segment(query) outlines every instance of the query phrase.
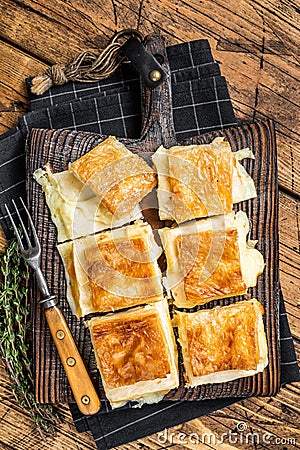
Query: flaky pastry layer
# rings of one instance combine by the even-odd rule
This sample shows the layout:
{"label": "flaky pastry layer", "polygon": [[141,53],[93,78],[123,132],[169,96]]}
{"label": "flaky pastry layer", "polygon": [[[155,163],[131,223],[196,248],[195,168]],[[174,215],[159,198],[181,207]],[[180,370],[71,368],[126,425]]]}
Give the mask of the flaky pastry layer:
{"label": "flaky pastry layer", "polygon": [[157,301],[161,299],[162,292],[161,273],[157,263],[161,250],[155,243],[150,225],[142,222],[136,222],[135,224],[58,245],[58,249],[64,263],[67,282],[67,298],[74,314],[79,317],[96,312],[106,312]]}
{"label": "flaky pastry layer", "polygon": [[159,401],[167,391],[178,386],[177,351],[166,300],[162,300],[161,302],[101,317],[91,319],[88,323],[97,363],[101,376],[106,395],[113,408],[120,406],[130,400],[136,400],[143,403]]}
{"label": "flaky pastry layer", "polygon": [[159,231],[167,258],[167,277],[165,281],[167,290],[171,290],[177,307],[184,307],[189,308],[209,302],[209,301],[247,293],[247,288],[256,285],[258,275],[262,273],[264,268],[264,260],[260,252],[254,248],[256,241],[246,240],[249,232],[249,222],[245,213],[240,211],[236,214],[232,213],[225,216],[218,216],[188,223],[175,228],[165,228]]}
{"label": "flaky pastry layer", "polygon": [[152,157],[158,174],[158,189],[159,213],[161,220],[174,220],[178,223],[197,218],[230,213],[233,204],[257,196],[253,181],[239,162],[244,158],[253,158],[252,152],[248,149],[244,149],[237,152],[232,152],[229,143],[224,141],[224,138],[215,138],[210,144],[182,146],[177,146],[166,149],[161,146]]}
{"label": "flaky pastry layer", "polygon": [[255,299],[239,302],[228,306],[218,307],[211,310],[203,310],[193,313],[177,312],[176,321],[178,327],[179,339],[183,353],[186,380],[189,386],[196,386],[202,384],[224,382],[262,372],[268,363],[267,345],[262,316],[264,311],[262,305]]}
{"label": "flaky pastry layer", "polygon": [[90,188],[75,177],[73,173],[68,170],[60,172],[53,173],[50,164],[46,164],[43,168],[37,169],[34,173],[35,180],[41,185],[45,195],[46,202],[50,211],[52,220],[57,229],[57,239],[59,243],[70,239],[74,239],[100,231],[121,226],[134,220],[140,219],[142,215],[139,207],[127,215],[117,219],[100,201]]}
{"label": "flaky pastry layer", "polygon": [[157,182],[156,174],[152,169],[142,158],[128,150],[125,146],[114,137],[110,136],[93,149],[70,165],[70,169],[80,181],[89,185],[92,190],[99,198],[101,202],[108,210],[118,218],[125,216],[132,213],[142,199],[156,186]]}

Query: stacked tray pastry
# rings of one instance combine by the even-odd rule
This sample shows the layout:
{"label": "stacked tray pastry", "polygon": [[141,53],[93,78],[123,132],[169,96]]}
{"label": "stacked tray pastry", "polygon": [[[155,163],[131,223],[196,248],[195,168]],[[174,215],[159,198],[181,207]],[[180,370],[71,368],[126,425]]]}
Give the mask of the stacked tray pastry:
{"label": "stacked tray pastry", "polygon": [[[247,239],[249,231],[249,220],[244,212],[232,212],[233,204],[256,197],[254,183],[239,161],[254,156],[247,148],[233,153],[228,143],[218,137],[211,144],[173,147],[169,149],[159,148],[152,158],[156,171],[112,136],[74,162],[64,172],[53,173],[50,164],[37,170],[33,176],[43,188],[53,221],[58,229],[58,249],[65,267],[67,298],[73,313],[86,319],[105,393],[113,408],[134,400],[140,404],[160,401],[165,394],[179,385],[178,356],[173,327],[178,328],[177,343],[183,357],[185,380],[188,386],[227,381],[261,372],[268,363],[266,341],[262,318],[263,308],[257,300],[253,299],[214,309],[195,311],[190,309],[214,300],[246,294],[248,287],[256,285],[258,275],[262,273],[264,266],[263,256],[254,248],[256,242]],[[157,192],[160,220],[172,220],[171,226],[160,229],[161,246],[157,245],[150,225],[144,222],[139,203],[157,184]],[[157,260],[164,249],[167,261],[166,276],[162,276]]]}

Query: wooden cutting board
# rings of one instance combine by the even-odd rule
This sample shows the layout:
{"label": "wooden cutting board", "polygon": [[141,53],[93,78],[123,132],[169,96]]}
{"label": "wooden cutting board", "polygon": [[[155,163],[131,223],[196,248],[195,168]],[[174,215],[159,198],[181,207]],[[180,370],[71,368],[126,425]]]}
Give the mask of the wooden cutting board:
{"label": "wooden cutting board", "polygon": [[[250,148],[255,155],[255,161],[251,160],[245,162],[245,167],[254,180],[258,194],[257,198],[237,205],[236,209],[245,211],[251,220],[252,228],[250,238],[258,240],[258,248],[264,256],[266,267],[264,273],[259,277],[257,287],[249,289],[247,298],[256,297],[265,307],[265,324],[269,355],[269,364],[263,373],[225,383],[205,385],[188,389],[184,387],[182,363],[180,361],[181,382],[179,388],[171,391],[164,398],[168,400],[198,400],[229,397],[244,397],[256,395],[271,396],[278,391],[280,384],[279,317],[278,219],[277,162],[274,123],[268,122],[246,123],[234,128],[194,137],[179,143],[184,145],[210,143],[215,136],[224,136],[230,143],[233,151],[246,147]],[[64,130],[46,130],[32,129],[27,141],[27,182],[28,202],[40,238],[43,253],[42,267],[52,291],[56,294],[93,381],[105,403],[105,397],[96,365],[88,330],[84,326],[83,322],[72,315],[66,299],[66,289],[63,266],[56,249],[56,232],[40,186],[32,180],[32,173],[49,161],[56,171],[64,170],[67,165],[90,150],[107,137],[99,134]],[[35,386],[36,401],[43,403],[61,403],[73,401],[73,397],[39,303],[40,296],[35,281],[31,281],[30,295],[33,303],[33,339]],[[162,144],[167,147],[177,144],[172,116],[171,85],[170,76],[161,86],[153,90],[148,89],[142,82],[142,104],[143,125],[140,140],[119,139],[130,149],[149,160],[149,156]],[[161,54],[164,58],[163,68],[170,74],[163,38],[151,35],[147,40],[147,48],[154,54]],[[155,229],[166,225],[159,220],[153,208],[145,212],[145,217]],[[229,304],[243,297],[237,297],[208,303],[205,308]]]}

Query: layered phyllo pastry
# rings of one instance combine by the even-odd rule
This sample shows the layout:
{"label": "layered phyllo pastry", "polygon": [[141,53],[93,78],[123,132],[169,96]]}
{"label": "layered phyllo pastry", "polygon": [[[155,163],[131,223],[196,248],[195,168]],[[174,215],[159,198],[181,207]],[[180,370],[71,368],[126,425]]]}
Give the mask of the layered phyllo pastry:
{"label": "layered phyllo pastry", "polygon": [[83,156],[78,159],[70,165],[70,171],[82,182],[88,185],[97,196],[101,202],[112,214],[118,218],[132,214],[140,202],[157,184],[157,178],[153,169],[139,156],[133,153],[114,137],[109,137]]}
{"label": "layered phyllo pastry", "polygon": [[177,362],[177,350],[169,314],[167,301],[163,300],[152,305],[147,305],[143,307],[134,308],[128,311],[109,314],[105,316],[92,318],[88,323],[98,368],[100,372],[105,393],[113,408],[117,408],[130,401],[136,401],[140,404],[147,403],[155,403],[161,400],[165,394],[179,385]]}
{"label": "layered phyllo pastry", "polygon": [[257,241],[247,240],[247,236],[249,232],[249,222],[247,216],[243,211],[238,212],[190,222],[174,228],[163,228],[160,232],[161,239],[164,247],[167,261],[167,276],[165,280],[166,289],[172,292],[176,306],[180,308],[191,308],[195,306],[204,304],[210,301],[245,294],[248,288],[256,285],[258,276],[263,272],[264,266],[263,256],[255,247]]}
{"label": "layered phyllo pastry", "polygon": [[132,225],[67,242],[58,245],[58,249],[64,264],[67,283],[67,298],[73,312],[79,317],[92,313],[112,311],[161,300],[162,292],[161,273],[157,261],[162,249],[155,242],[151,228],[148,224],[138,221]]}
{"label": "layered phyllo pastry", "polygon": [[34,173],[35,180],[41,185],[45,195],[45,199],[50,211],[52,220],[57,229],[57,241],[61,242],[123,225],[132,221],[142,218],[141,212],[138,206],[126,215],[121,218],[117,218],[100,200],[87,184],[80,181],[69,169],[61,172],[54,172],[50,164],[46,164],[43,168],[37,169]]}
{"label": "layered phyllo pastry", "polygon": [[152,157],[158,174],[158,189],[159,215],[161,220],[175,220],[178,224],[192,219],[230,213],[234,204],[257,196],[256,190],[252,179],[239,161],[245,158],[254,158],[253,153],[247,148],[233,153],[229,144],[222,137],[213,139],[212,144],[181,146],[176,146],[166,149],[161,146]]}
{"label": "layered phyllo pastry", "polygon": [[221,307],[219,306],[210,310],[201,310],[193,313],[177,312],[175,321],[178,327],[179,340],[182,350],[185,374],[185,378],[187,385],[192,387],[208,383],[221,383],[239,378],[253,375],[264,370],[268,363],[268,353],[263,321],[263,307],[257,300],[253,299]]}

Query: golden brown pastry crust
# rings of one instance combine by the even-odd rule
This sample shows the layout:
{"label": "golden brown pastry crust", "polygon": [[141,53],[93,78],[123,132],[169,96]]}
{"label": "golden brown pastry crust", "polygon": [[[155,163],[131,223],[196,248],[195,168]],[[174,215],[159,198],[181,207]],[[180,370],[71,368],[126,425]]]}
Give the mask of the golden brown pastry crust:
{"label": "golden brown pastry crust", "polygon": [[110,388],[125,386],[133,384],[139,381],[155,380],[157,378],[164,378],[170,371],[170,365],[164,337],[156,314],[152,313],[132,320],[126,320],[126,317],[122,317],[94,325],[91,331],[94,336],[94,346],[97,353],[102,375],[105,379],[107,384]]}
{"label": "golden brown pastry crust", "polygon": [[54,173],[52,167],[47,163],[44,167],[36,170],[33,175],[36,181],[41,185],[45,195],[46,202],[50,210],[52,220],[57,228],[57,238],[59,243],[70,239],[74,239],[100,231],[121,226],[134,220],[142,218],[141,210],[137,208],[129,214],[118,219],[114,217],[110,211],[101,203],[99,199],[88,186],[83,184],[70,170]]}
{"label": "golden brown pastry crust", "polygon": [[263,306],[256,300],[252,299],[227,306],[215,308],[211,310],[204,310],[193,313],[178,313],[177,319],[180,341],[183,348],[184,362],[186,369],[186,381],[192,385],[196,379],[200,380],[208,375],[220,373],[220,377],[230,376],[230,372],[236,371],[236,378],[243,376],[261,371],[267,363],[267,351],[265,335],[262,323]]}
{"label": "golden brown pastry crust", "polygon": [[89,275],[96,281],[97,275],[108,267],[117,272],[127,277],[140,278],[150,278],[156,275],[153,265],[150,259],[148,242],[141,237],[130,238],[127,240],[103,240],[101,234],[96,237],[96,246],[88,247],[85,251],[85,257]]}
{"label": "golden brown pastry crust", "polygon": [[259,361],[258,343],[256,321],[256,316],[253,305],[246,307],[242,305],[238,308],[219,308],[218,313],[210,311],[198,314],[197,326],[193,328],[193,322],[187,321],[186,325],[190,356],[194,376],[199,376],[208,374],[216,371],[237,369],[242,370],[255,370]]}
{"label": "golden brown pastry crust", "polygon": [[131,400],[135,400],[141,403],[155,403],[163,398],[164,394],[173,388],[178,387],[179,381],[178,372],[177,349],[166,299],[161,298],[160,302],[100,317],[95,317],[88,321],[97,364],[100,372],[105,393],[113,408],[118,407]]}
{"label": "golden brown pastry crust", "polygon": [[151,227],[147,224],[137,221],[135,224],[62,244],[58,248],[65,266],[67,281],[67,297],[73,312],[79,317],[96,312],[104,312],[116,310],[147,303],[151,303],[161,300],[162,293],[161,274],[157,261],[160,251],[153,238]]}
{"label": "golden brown pastry crust", "polygon": [[252,179],[239,161],[245,158],[254,158],[253,153],[247,148],[232,152],[229,143],[224,141],[223,137],[217,137],[209,144],[181,146],[176,146],[166,149],[161,145],[152,157],[152,159],[158,174],[158,191],[159,215],[161,220],[174,220],[178,223],[197,218],[229,213],[232,208],[232,204],[256,197],[256,190]]}
{"label": "golden brown pastry crust", "polygon": [[186,223],[179,227],[159,229],[167,260],[167,277],[165,281],[166,288],[171,291],[175,300],[175,305],[180,308],[191,308],[195,306],[204,304],[210,301],[246,293],[248,287],[256,285],[258,275],[263,272],[264,262],[262,254],[254,248],[257,241],[246,240],[249,229],[249,222],[245,213],[241,212]]}
{"label": "golden brown pastry crust", "polygon": [[207,217],[208,215],[227,214],[232,210],[232,177],[234,157],[228,142],[221,142],[216,151],[215,145],[196,145],[185,147],[176,147],[169,149],[169,160],[170,190],[173,195],[175,218],[178,222],[200,217]]}
{"label": "golden brown pastry crust", "polygon": [[137,155],[132,153],[121,143],[114,137],[109,137],[89,152],[71,164],[70,169],[82,182],[88,184],[100,199],[103,204],[114,214],[118,217],[120,217],[132,211],[147,193],[149,193],[157,183],[156,174],[144,160]]}
{"label": "golden brown pastry crust", "polygon": [[193,245],[195,241],[198,251],[193,255],[186,251],[181,251],[182,236],[178,236],[176,240],[178,248],[180,266],[185,274],[184,279],[184,288],[186,296],[188,302],[200,304],[206,303],[208,299],[227,297],[246,293],[247,288],[242,276],[240,261],[240,254],[238,244],[238,233],[236,229],[229,228],[223,231],[217,231],[213,233],[211,230],[194,235],[189,235],[183,246],[188,246]]}
{"label": "golden brown pastry crust", "polygon": [[157,265],[151,262],[149,252],[149,243],[141,237],[118,241],[119,240],[102,240],[103,236],[99,235],[96,238],[97,246],[87,248],[85,251],[85,259],[87,272],[89,279],[92,292],[92,300],[94,311],[100,311],[112,309],[118,309],[137,305],[143,303],[142,297],[136,296],[130,297],[117,295],[114,291],[114,283],[122,283],[122,276],[129,280],[132,278],[134,283],[138,283],[137,279],[141,279],[144,302],[150,302],[158,300],[157,295],[161,293],[153,282],[153,278],[158,277]]}

